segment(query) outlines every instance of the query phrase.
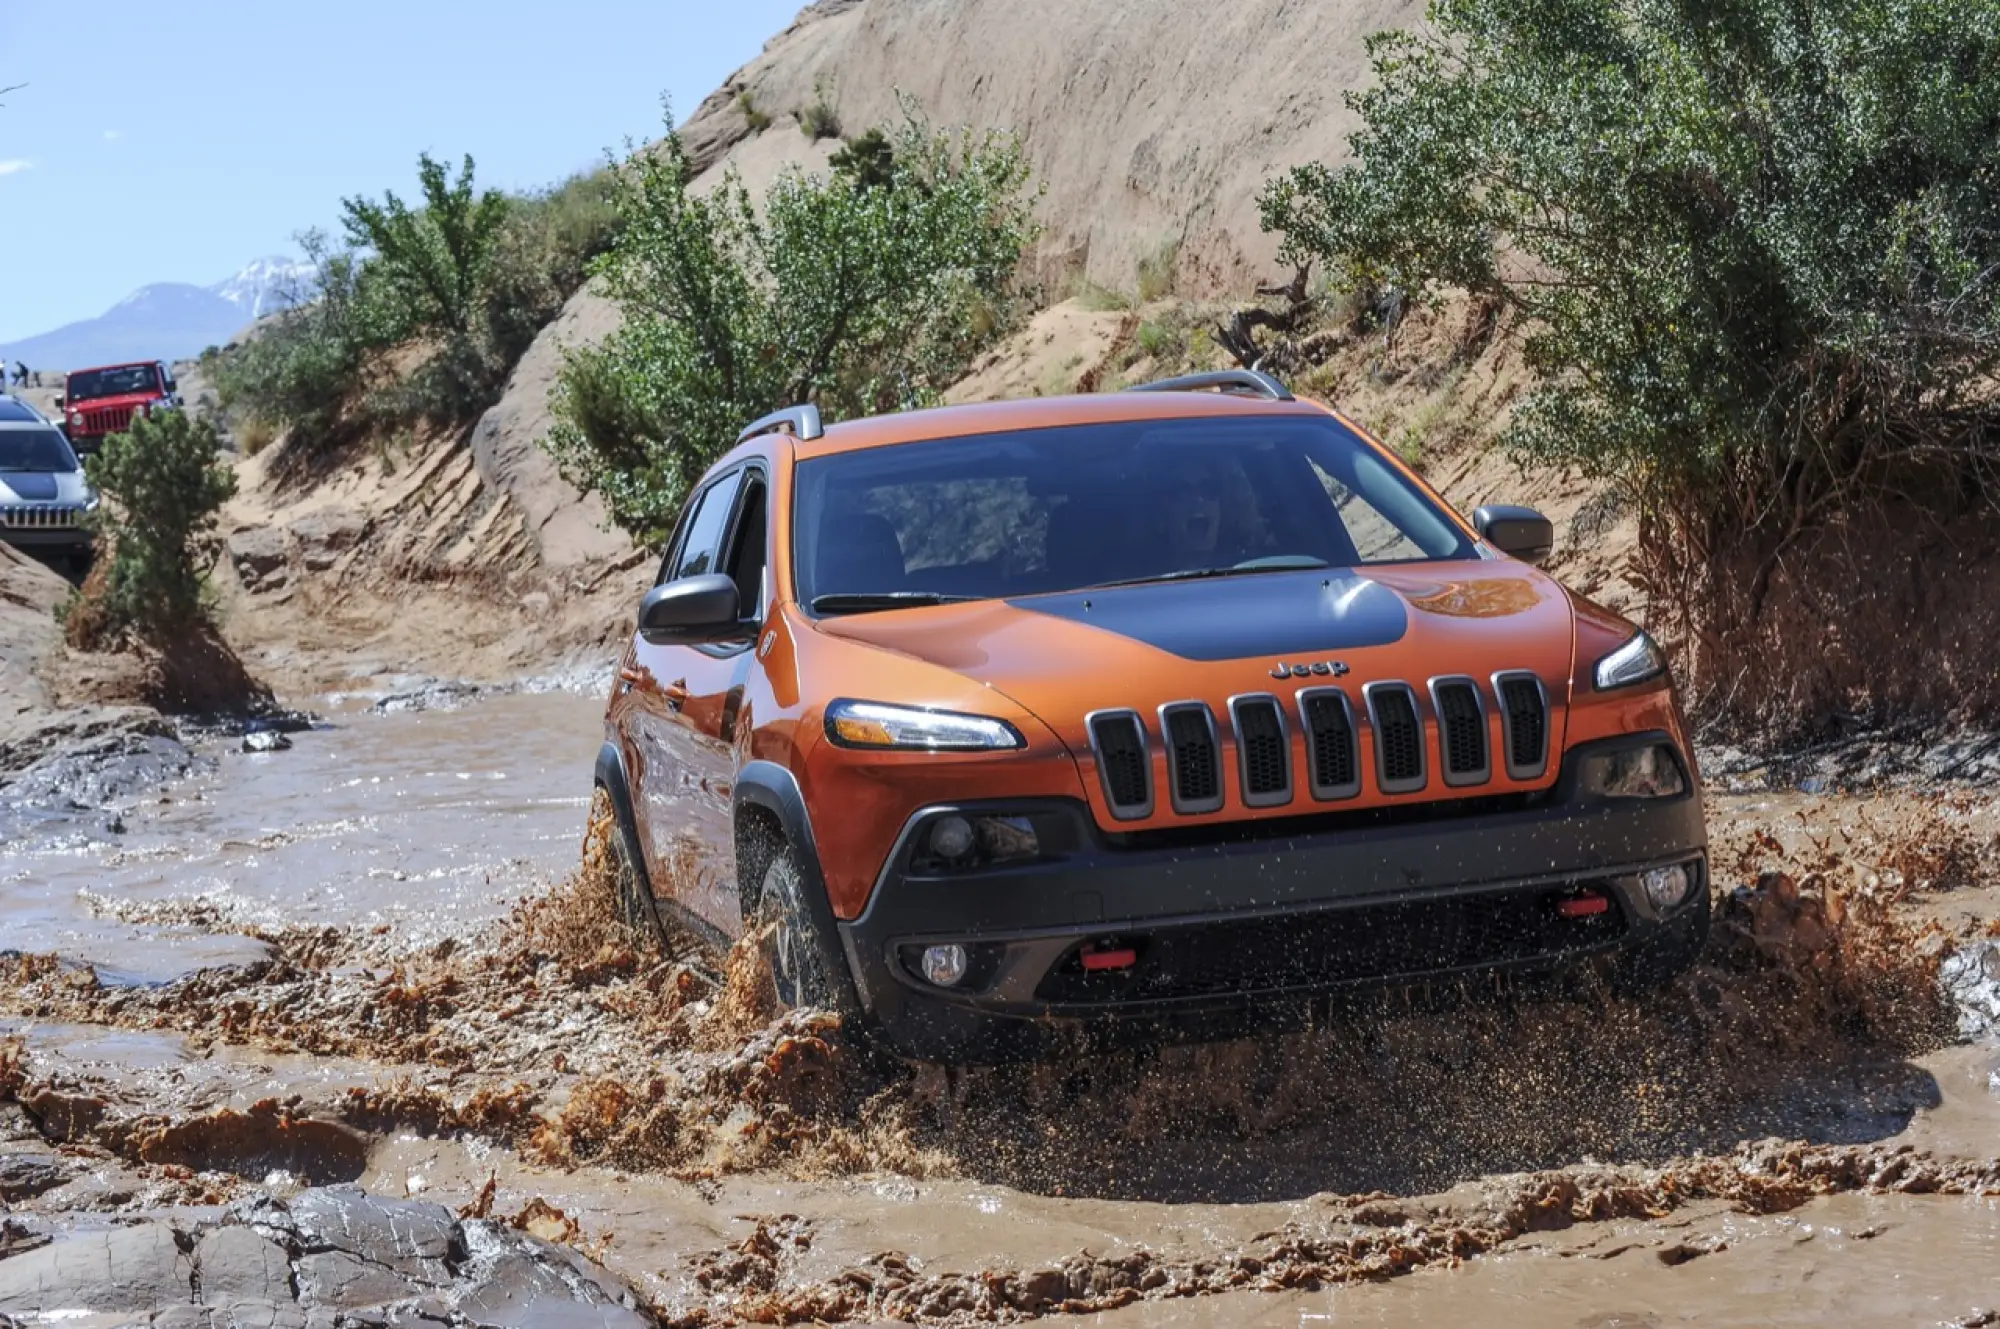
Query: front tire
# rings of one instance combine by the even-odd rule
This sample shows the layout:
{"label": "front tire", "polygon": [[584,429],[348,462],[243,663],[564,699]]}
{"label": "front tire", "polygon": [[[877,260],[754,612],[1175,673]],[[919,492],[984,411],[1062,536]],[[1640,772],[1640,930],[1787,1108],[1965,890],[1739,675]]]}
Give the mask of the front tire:
{"label": "front tire", "polygon": [[805,900],[805,881],[789,846],[775,856],[766,871],[759,893],[757,924],[765,933],[763,944],[781,1004],[793,1008],[812,1007],[841,1013],[838,988],[828,965],[827,949]]}
{"label": "front tire", "polygon": [[1711,902],[1704,885],[1703,891],[1693,904],[1618,957],[1614,971],[1614,982],[1620,991],[1629,995],[1639,995],[1666,987],[1694,965],[1705,948],[1710,930]]}

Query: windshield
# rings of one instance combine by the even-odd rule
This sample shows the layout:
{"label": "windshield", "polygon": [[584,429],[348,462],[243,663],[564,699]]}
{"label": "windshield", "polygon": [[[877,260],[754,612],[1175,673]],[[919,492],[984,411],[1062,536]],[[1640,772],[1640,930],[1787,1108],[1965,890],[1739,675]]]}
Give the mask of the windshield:
{"label": "windshield", "polygon": [[1060,592],[1118,582],[1477,556],[1472,543],[1438,505],[1351,431],[1332,418],[1263,418],[1234,420],[1194,419],[1073,426],[891,446],[809,459],[798,464],[794,522],[797,592],[800,603],[833,612],[945,600]]}
{"label": "windshield", "polygon": [[64,436],[53,427],[37,426],[24,428],[0,428],[0,471],[16,472],[69,473],[79,469],[79,465]]}
{"label": "windshield", "polygon": [[151,364],[81,372],[70,375],[67,381],[66,401],[73,404],[88,400],[129,394],[157,392],[158,388],[157,370]]}

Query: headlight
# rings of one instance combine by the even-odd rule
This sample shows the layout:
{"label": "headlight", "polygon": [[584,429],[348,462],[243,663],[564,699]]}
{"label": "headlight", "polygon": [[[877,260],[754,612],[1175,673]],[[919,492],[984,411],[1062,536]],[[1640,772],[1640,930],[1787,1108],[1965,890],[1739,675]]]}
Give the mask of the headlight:
{"label": "headlight", "polygon": [[101,503],[101,497],[93,492],[82,503],[81,510],[87,513],[96,511]]}
{"label": "headlight", "polygon": [[1597,690],[1606,691],[1633,685],[1658,677],[1665,672],[1666,665],[1664,657],[1649,635],[1642,631],[1627,642],[1597,662],[1594,672],[1594,681]]}
{"label": "headlight", "polygon": [[73,428],[81,428],[84,422],[84,418],[81,411],[73,411],[69,413],[69,420]]}
{"label": "headlight", "polygon": [[1010,724],[997,718],[866,701],[839,700],[827,708],[825,727],[829,739],[841,747],[869,749],[905,749],[939,751],[966,751],[1016,749],[1026,746],[1021,734]]}
{"label": "headlight", "polygon": [[1675,797],[1686,791],[1686,781],[1679,763],[1666,744],[1653,744],[1590,755],[1580,765],[1578,792],[1584,799],[1638,799]]}

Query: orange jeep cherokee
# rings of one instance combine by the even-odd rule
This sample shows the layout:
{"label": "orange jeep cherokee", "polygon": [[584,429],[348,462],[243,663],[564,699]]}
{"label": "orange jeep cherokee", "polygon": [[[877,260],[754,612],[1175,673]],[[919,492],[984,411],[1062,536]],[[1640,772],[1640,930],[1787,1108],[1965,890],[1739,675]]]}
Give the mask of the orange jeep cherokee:
{"label": "orange jeep cherokee", "polygon": [[1659,982],[1693,960],[1709,927],[1705,831],[1693,754],[1663,658],[1647,635],[1535,570],[1553,541],[1551,523],[1527,508],[1483,507],[1468,524],[1391,453],[1346,419],[1251,371],[1223,371],[1111,394],[917,411],[823,427],[810,405],[753,423],[690,496],[615,682],[596,777],[617,811],[624,908],[644,926],[681,926],[723,944],[764,920],[782,998],[830,1008],[904,1054],[946,1061],[1011,1056],[1137,1031],[1143,1037],[1215,1036],[1306,1011],[1329,991],[1499,970],[1557,970],[1601,954],[1627,982]]}

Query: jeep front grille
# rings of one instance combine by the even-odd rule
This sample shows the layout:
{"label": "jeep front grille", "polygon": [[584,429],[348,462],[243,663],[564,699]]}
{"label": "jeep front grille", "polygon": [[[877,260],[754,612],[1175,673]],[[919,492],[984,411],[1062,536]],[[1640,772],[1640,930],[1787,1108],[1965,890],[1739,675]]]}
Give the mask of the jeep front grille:
{"label": "jeep front grille", "polygon": [[1377,776],[1381,790],[1386,793],[1405,793],[1422,789],[1425,783],[1425,737],[1422,722],[1418,714],[1413,690],[1404,683],[1374,683],[1365,688],[1371,722],[1375,736]]}
{"label": "jeep front grille", "polygon": [[[1468,676],[1437,676],[1420,689],[1397,679],[1368,683],[1357,697],[1338,685],[1300,689],[1294,703],[1265,692],[1234,697],[1228,704],[1226,743],[1218,728],[1220,717],[1198,698],[1167,703],[1157,710],[1157,730],[1134,709],[1097,710],[1086,717],[1088,737],[1106,804],[1117,821],[1144,821],[1156,811],[1155,778],[1163,780],[1172,811],[1181,817],[1220,813],[1232,801],[1241,808],[1273,807],[1301,802],[1300,787],[1312,802],[1327,803],[1358,797],[1366,787],[1387,795],[1455,792],[1492,783],[1501,765],[1510,781],[1536,781],[1548,772],[1552,739],[1548,699],[1539,678],[1530,671],[1502,671],[1485,684]],[[1233,749],[1235,780],[1225,778],[1228,749]],[[1498,760],[1490,717],[1499,717]],[[1364,732],[1373,761],[1362,759]]]}
{"label": "jeep front grille", "polygon": [[1476,685],[1469,677],[1432,680],[1431,691],[1438,720],[1443,779],[1446,784],[1453,787],[1486,782],[1490,776],[1486,718]]}
{"label": "jeep front grille", "polygon": [[105,435],[128,431],[133,415],[133,407],[115,407],[83,410],[83,425],[78,432],[90,436]]}
{"label": "jeep front grille", "polygon": [[1302,722],[1308,739],[1311,795],[1323,801],[1353,797],[1359,793],[1361,786],[1356,738],[1351,712],[1345,694],[1334,688],[1304,689],[1299,695]]}
{"label": "jeep front grille", "polygon": [[1248,806],[1271,806],[1291,801],[1291,745],[1280,707],[1274,696],[1258,695],[1233,699],[1230,706],[1237,742],[1243,802]]}
{"label": "jeep front grille", "polygon": [[1099,769],[1105,794],[1114,815],[1121,819],[1141,819],[1152,813],[1151,768],[1146,737],[1140,718],[1134,711],[1122,710],[1095,713],[1086,719],[1093,750]]}
{"label": "jeep front grille", "polygon": [[1174,810],[1182,815],[1218,811],[1223,802],[1219,748],[1212,713],[1203,702],[1177,703],[1161,708],[1162,732],[1166,739]]}
{"label": "jeep front grille", "polygon": [[1535,674],[1524,672],[1496,674],[1493,681],[1500,704],[1508,775],[1514,779],[1536,779],[1546,770],[1548,759],[1547,707],[1541,683]]}
{"label": "jeep front grille", "polygon": [[19,530],[69,529],[77,526],[81,509],[74,505],[0,505],[0,528]]}

